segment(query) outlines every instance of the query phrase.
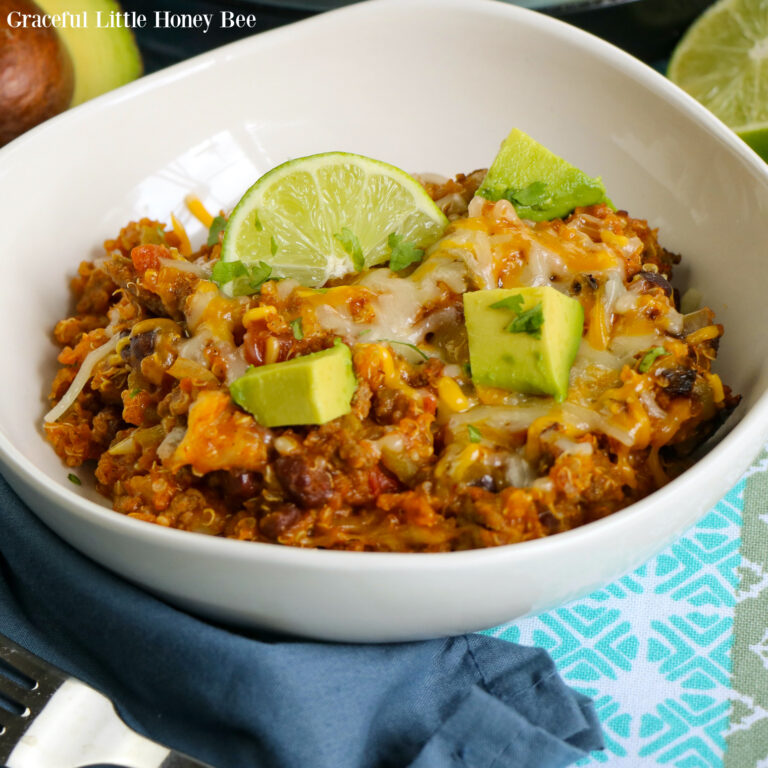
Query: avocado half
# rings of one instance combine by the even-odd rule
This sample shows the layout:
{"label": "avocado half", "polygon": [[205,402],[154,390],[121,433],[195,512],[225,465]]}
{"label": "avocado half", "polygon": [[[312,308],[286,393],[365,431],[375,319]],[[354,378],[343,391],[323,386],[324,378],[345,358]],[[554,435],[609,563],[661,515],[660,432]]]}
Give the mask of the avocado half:
{"label": "avocado half", "polygon": [[[37,0],[0,0],[0,98],[0,147],[41,122],[69,108],[141,76],[143,68],[140,53],[130,30],[123,28],[100,28],[96,26],[97,10],[106,18],[113,11],[120,11],[120,6],[112,0]],[[11,13],[56,15],[66,11],[73,15],[87,12],[88,26],[81,28],[52,28],[12,27],[8,21]]]}
{"label": "avocado half", "polygon": [[58,31],[73,61],[75,76],[75,89],[70,106],[74,106],[127,83],[141,76],[143,69],[140,53],[131,30],[124,28],[96,28],[97,12],[101,12],[104,19],[112,12],[119,12],[123,9],[113,0],[36,0],[47,15],[59,14],[67,11],[72,14],[88,13],[88,27],[79,29],[68,26]]}
{"label": "avocado half", "polygon": [[29,0],[0,0],[0,146],[10,141],[18,135],[46,119],[66,109],[71,101],[74,90],[74,74],[71,58],[55,30],[43,28],[35,29],[20,29],[10,26],[8,20],[10,12],[38,13],[41,9]]}

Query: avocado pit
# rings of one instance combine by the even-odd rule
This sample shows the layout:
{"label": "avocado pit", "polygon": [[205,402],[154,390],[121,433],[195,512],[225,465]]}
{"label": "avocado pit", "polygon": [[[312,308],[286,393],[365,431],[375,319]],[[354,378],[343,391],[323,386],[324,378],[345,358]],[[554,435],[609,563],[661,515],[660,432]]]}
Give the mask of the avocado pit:
{"label": "avocado pit", "polygon": [[13,28],[8,23],[9,14],[15,10],[23,14],[43,14],[43,10],[29,0],[0,0],[0,147],[36,125],[68,108],[74,92],[74,71],[72,61],[56,29],[52,28]]}

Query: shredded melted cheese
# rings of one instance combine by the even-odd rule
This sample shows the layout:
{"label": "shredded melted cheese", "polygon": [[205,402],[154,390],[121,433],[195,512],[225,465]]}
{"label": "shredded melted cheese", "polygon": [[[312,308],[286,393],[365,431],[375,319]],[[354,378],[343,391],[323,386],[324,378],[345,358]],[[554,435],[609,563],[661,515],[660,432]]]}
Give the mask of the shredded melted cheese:
{"label": "shredded melted cheese", "polygon": [[[467,396],[453,379],[444,377],[439,387],[440,418],[456,438],[463,440],[468,425],[482,425],[492,433],[543,429],[545,424],[560,423],[571,441],[588,432],[604,433],[629,448],[648,444],[653,424],[666,416],[639,376],[631,386],[620,379],[621,372],[634,365],[644,351],[660,346],[672,350],[683,327],[683,317],[666,302],[654,306],[641,281],[627,282],[626,265],[639,256],[643,246],[638,237],[618,234],[605,226],[603,219],[583,212],[567,222],[532,223],[520,219],[509,201],[489,202],[477,196],[469,204],[467,217],[453,221],[442,239],[431,247],[422,263],[405,276],[383,268],[369,269],[351,283],[322,290],[305,289],[293,280],[282,280],[274,287],[278,300],[298,307],[302,317],[310,316],[318,327],[354,343],[389,342],[415,346],[427,355],[437,355],[450,364],[466,362],[466,342],[461,353],[463,330],[461,296],[466,290],[548,285],[583,300],[587,328],[571,372],[567,402],[557,405],[552,398],[482,390]],[[203,279],[186,303],[185,315],[192,336],[179,345],[180,356],[207,366],[207,350],[211,344],[226,363],[228,383],[244,372],[247,366],[242,348],[234,345],[231,326],[232,300],[220,296],[215,285]],[[389,387],[412,391],[396,373],[390,355],[383,346],[381,365]],[[208,267],[176,261],[168,265],[206,276]],[[585,454],[589,449],[584,443],[562,443],[563,452]],[[624,398],[625,407],[619,409],[606,398],[609,391]],[[394,351],[415,362],[414,353],[405,346]],[[390,452],[399,438],[390,435],[385,441]],[[255,306],[248,313],[265,313],[271,307]],[[266,343],[268,363],[278,353]],[[455,376],[462,370],[454,365],[451,375]]]}
{"label": "shredded melted cheese", "polygon": [[73,405],[91,377],[96,366],[111,353],[115,350],[119,339],[119,335],[114,335],[104,344],[88,353],[84,359],[75,377],[67,391],[61,399],[44,417],[45,423],[54,423]]}

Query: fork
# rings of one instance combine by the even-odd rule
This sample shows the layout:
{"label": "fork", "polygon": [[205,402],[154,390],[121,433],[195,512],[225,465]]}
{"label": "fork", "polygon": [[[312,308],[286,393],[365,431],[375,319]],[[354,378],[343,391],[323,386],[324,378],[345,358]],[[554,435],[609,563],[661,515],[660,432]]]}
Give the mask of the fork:
{"label": "fork", "polygon": [[93,688],[31,653],[0,634],[0,765],[10,768],[75,768],[102,763],[130,768],[213,768],[207,764],[173,750],[138,734],[127,726],[117,714],[111,701]]}

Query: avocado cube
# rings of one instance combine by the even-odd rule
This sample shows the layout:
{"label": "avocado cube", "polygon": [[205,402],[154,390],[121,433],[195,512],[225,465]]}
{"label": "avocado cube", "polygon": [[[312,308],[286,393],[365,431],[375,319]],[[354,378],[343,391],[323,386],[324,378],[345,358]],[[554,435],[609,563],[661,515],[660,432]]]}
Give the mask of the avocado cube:
{"label": "avocado cube", "polygon": [[562,159],[518,129],[514,129],[504,141],[477,194],[491,201],[506,199],[513,203],[519,217],[535,221],[544,221],[566,216],[578,206],[586,206],[608,201],[603,183],[600,178],[592,178]]}
{"label": "avocado cube", "polygon": [[550,286],[507,289],[481,290],[464,294],[465,321],[468,333],[471,373],[474,384],[524,393],[552,395],[559,403],[566,398],[569,381],[569,372],[578,351],[583,331],[584,313],[580,303]]}
{"label": "avocado cube", "polygon": [[260,424],[267,427],[295,425],[317,425],[325,423],[351,411],[351,400],[356,388],[350,349],[344,344],[340,343],[332,348],[291,359],[287,361],[255,367],[251,366],[245,374],[231,383],[230,392],[234,401],[245,410],[251,413]]}

